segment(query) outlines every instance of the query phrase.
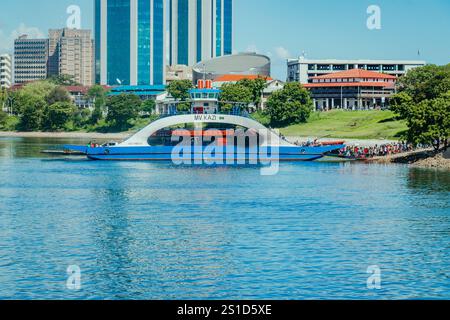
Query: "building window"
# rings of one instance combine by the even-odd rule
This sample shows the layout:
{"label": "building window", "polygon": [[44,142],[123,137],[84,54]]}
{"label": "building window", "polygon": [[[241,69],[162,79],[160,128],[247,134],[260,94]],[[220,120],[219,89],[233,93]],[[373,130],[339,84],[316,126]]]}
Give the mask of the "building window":
{"label": "building window", "polygon": [[317,65],[317,70],[320,71],[326,71],[331,70],[331,66],[329,65]]}
{"label": "building window", "polygon": [[178,64],[189,65],[188,57],[189,37],[189,1],[185,0],[179,0],[178,3]]}
{"label": "building window", "polygon": [[221,56],[222,54],[222,0],[217,0],[216,3],[216,56]]}

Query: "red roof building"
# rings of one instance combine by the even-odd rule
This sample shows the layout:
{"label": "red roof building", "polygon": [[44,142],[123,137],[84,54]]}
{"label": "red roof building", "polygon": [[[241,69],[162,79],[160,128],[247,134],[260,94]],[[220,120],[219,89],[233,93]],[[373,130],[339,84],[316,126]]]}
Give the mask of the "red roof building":
{"label": "red roof building", "polygon": [[310,83],[303,85],[311,92],[316,110],[345,109],[358,110],[376,109],[388,107],[389,99],[395,92],[397,78],[391,75],[359,69],[354,69],[311,78]]}

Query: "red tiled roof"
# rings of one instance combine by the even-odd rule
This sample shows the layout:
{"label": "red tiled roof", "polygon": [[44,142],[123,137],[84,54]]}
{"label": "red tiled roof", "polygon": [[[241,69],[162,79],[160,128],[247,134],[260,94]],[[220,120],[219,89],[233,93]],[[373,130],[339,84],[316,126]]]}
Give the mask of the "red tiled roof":
{"label": "red tiled roof", "polygon": [[394,87],[394,83],[392,82],[334,82],[332,83],[328,82],[325,82],[321,83],[310,83],[302,85],[306,88],[335,87],[381,87],[385,88]]}
{"label": "red tiled roof", "polygon": [[267,80],[268,81],[274,80],[270,77],[264,77],[256,75],[235,75],[231,74],[229,75],[225,75],[221,76],[214,80],[214,82],[236,82],[244,79],[248,79],[253,80],[258,78],[262,78]]}
{"label": "red tiled roof", "polygon": [[[70,92],[73,93],[73,92],[86,94],[89,90],[92,87],[88,86],[65,86],[65,89]],[[103,86],[105,85],[101,86],[106,90],[108,90],[111,88],[108,86]]]}
{"label": "red tiled roof", "polygon": [[321,76],[312,77],[311,79],[323,79],[356,78],[360,78],[383,79],[397,79],[397,77],[390,75],[377,72],[369,71],[361,69],[351,69],[353,70],[348,70],[340,72],[333,73]]}
{"label": "red tiled roof", "polygon": [[90,87],[80,86],[65,86],[65,89],[70,92],[79,92],[84,94],[88,92],[89,88]]}

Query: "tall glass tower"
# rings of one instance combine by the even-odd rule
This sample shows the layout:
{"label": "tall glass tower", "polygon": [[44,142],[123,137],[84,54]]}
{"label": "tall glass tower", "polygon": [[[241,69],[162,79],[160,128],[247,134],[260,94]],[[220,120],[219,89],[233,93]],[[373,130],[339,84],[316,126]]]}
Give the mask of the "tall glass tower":
{"label": "tall glass tower", "polygon": [[232,20],[233,0],[169,0],[170,20],[170,65],[193,65],[200,61],[224,55],[232,54]]}
{"label": "tall glass tower", "polygon": [[166,64],[165,57],[165,0],[95,0],[95,50],[96,82],[105,85],[158,85],[165,83],[164,70]]}

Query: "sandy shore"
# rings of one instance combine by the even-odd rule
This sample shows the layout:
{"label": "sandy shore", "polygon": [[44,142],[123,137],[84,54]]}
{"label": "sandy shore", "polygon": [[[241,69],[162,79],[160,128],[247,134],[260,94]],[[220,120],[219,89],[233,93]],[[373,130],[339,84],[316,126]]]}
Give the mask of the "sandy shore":
{"label": "sandy shore", "polygon": [[0,132],[0,137],[9,137],[32,138],[43,138],[80,139],[103,139],[122,140],[130,136],[132,133],[109,133],[107,134],[91,132],[90,133],[86,132]]}

